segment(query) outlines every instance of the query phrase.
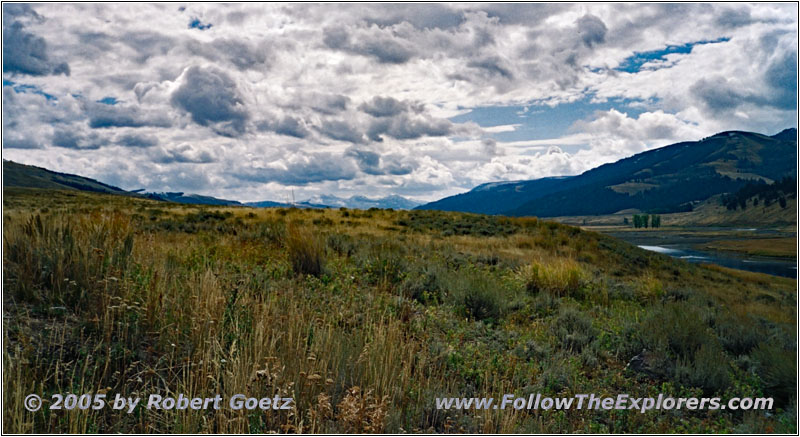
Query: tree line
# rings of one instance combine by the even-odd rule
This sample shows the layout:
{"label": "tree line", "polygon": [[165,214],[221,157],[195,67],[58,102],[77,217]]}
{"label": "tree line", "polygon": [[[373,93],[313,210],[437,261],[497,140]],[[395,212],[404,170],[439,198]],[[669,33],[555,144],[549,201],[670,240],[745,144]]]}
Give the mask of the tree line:
{"label": "tree line", "polygon": [[748,183],[733,194],[727,194],[722,197],[722,204],[729,210],[735,210],[739,208],[743,210],[747,208],[749,199],[752,199],[752,206],[758,206],[760,202],[765,206],[769,206],[777,201],[783,209],[787,206],[787,197],[796,197],[797,190],[796,181],[793,177],[785,177],[780,180],[768,184],[762,180]]}
{"label": "tree line", "polygon": [[[660,215],[652,214],[633,214],[633,224],[635,228],[659,228],[661,224],[661,219]],[[629,223],[628,219],[624,217],[624,224],[628,225]]]}

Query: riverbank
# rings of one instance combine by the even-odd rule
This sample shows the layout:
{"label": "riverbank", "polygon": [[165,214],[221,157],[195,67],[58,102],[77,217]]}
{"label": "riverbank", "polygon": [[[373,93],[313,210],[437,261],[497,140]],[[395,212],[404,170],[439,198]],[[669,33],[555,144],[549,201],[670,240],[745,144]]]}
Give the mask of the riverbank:
{"label": "riverbank", "polygon": [[618,226],[584,226],[583,228],[613,236],[644,249],[661,253],[693,263],[714,264],[729,268],[793,278],[797,278],[796,234],[785,229],[730,228],[718,227],[670,227],[654,229],[636,229]]}

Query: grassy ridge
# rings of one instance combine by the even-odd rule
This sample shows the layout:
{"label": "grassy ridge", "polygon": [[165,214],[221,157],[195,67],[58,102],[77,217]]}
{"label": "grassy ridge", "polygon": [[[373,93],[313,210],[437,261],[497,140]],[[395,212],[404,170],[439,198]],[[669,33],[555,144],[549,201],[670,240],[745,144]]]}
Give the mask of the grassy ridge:
{"label": "grassy ridge", "polygon": [[[12,432],[514,432],[795,432],[795,280],[691,265],[639,249],[615,239],[553,222],[428,211],[255,209],[197,207],[86,193],[6,190],[4,204],[4,432]],[[552,396],[585,393],[640,396],[671,395],[774,396],[779,409],[770,413],[721,411],[671,411],[643,413],[627,411],[439,411],[433,406],[435,397],[524,395],[537,392]],[[298,408],[292,412],[179,411],[155,412],[141,409],[128,416],[111,410],[29,413],[21,406],[25,394],[98,391],[129,396],[154,394],[292,396]],[[650,357],[641,372],[625,369],[629,359],[644,352]]]}

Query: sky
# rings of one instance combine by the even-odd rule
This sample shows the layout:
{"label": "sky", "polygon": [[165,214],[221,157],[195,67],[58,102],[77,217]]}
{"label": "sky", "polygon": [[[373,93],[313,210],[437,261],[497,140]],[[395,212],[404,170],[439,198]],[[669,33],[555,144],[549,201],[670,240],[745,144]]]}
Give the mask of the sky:
{"label": "sky", "polygon": [[4,3],[3,8],[2,158],[97,179],[128,190],[179,191],[245,201],[303,199],[323,194],[378,197],[394,194],[424,202],[463,192],[485,182],[571,175],[644,151],[682,141],[693,141],[726,130],[747,130],[771,135],[797,124],[798,4],[541,4],[31,4]]}

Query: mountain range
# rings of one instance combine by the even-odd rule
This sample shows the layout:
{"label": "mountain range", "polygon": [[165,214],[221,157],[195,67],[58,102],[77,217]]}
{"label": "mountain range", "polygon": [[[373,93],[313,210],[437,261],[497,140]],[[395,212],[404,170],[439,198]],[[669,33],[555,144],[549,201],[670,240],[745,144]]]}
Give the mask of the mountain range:
{"label": "mountain range", "polygon": [[363,196],[354,196],[347,198],[343,198],[331,195],[318,195],[304,201],[292,203],[287,202],[265,201],[243,203],[235,200],[222,199],[198,194],[187,194],[183,192],[147,192],[143,189],[128,191],[88,178],[72,174],[56,172],[42,168],[3,160],[3,186],[63,190],[76,190],[142,197],[158,200],[178,203],[223,206],[322,208],[343,207],[354,209],[367,209],[372,208],[391,209],[410,209],[420,204],[400,196],[394,195],[378,198],[371,198]]}
{"label": "mountain range", "polygon": [[340,207],[359,209],[379,208],[408,209],[430,209],[498,215],[550,217],[609,214],[626,210],[660,213],[687,211],[699,202],[722,193],[733,193],[752,180],[771,182],[787,176],[796,178],[797,148],[797,129],[791,128],[772,136],[740,131],[723,132],[694,142],[683,142],[640,153],[613,163],[605,164],[576,176],[549,177],[531,180],[484,183],[467,192],[422,205],[397,195],[380,198],[357,196],[346,198],[323,194],[295,203],[270,201],[242,202],[180,192],[146,192],[142,190],[128,191],[88,178],[3,160],[3,187],[19,187],[89,191],[143,197],[179,203],[227,206],[323,208]]}
{"label": "mountain range", "polygon": [[796,177],[797,149],[797,129],[787,129],[773,136],[741,131],[724,132],[693,142],[683,142],[640,153],[613,163],[603,165],[576,176],[534,179],[526,181],[498,182],[480,185],[468,192],[448,197],[416,208],[517,216],[535,216],[546,217],[609,214],[629,209],[657,213],[677,212],[691,210],[694,204],[721,193],[735,192],[749,181],[760,180],[771,182],[786,176]]}
{"label": "mountain range", "polygon": [[362,209],[377,208],[386,209],[390,208],[395,209],[412,209],[420,204],[398,195],[392,195],[380,198],[371,198],[364,196],[353,196],[346,198],[323,194],[312,197],[306,201],[311,203],[331,206],[332,207],[343,207],[357,209]]}

